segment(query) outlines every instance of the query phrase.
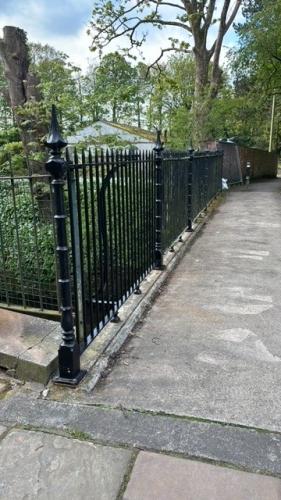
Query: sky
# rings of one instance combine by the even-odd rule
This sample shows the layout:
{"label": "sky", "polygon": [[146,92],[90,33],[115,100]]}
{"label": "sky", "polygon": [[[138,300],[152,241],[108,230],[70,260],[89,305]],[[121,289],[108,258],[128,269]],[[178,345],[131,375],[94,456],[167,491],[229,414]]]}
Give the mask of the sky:
{"label": "sky", "polygon": [[[29,42],[39,42],[43,44],[48,44],[68,54],[72,63],[81,68],[83,72],[86,71],[88,65],[97,59],[89,49],[91,42],[91,37],[86,33],[91,17],[94,0],[0,0],[0,37],[2,29],[5,25],[16,26],[24,29],[27,33]],[[171,29],[169,33],[165,30],[160,31],[156,30],[151,31],[149,39],[149,43],[143,50],[144,56],[147,62],[152,62],[159,54],[159,47],[164,48],[167,44],[167,37],[181,35],[181,31]],[[233,30],[230,30],[225,39],[222,54],[222,60],[225,60],[228,49],[236,44],[236,38]],[[120,42],[114,42],[107,51],[117,50]],[[214,39],[215,31],[215,26],[210,34],[210,41]],[[218,0],[219,5],[223,0]],[[242,20],[240,14],[238,20]]]}

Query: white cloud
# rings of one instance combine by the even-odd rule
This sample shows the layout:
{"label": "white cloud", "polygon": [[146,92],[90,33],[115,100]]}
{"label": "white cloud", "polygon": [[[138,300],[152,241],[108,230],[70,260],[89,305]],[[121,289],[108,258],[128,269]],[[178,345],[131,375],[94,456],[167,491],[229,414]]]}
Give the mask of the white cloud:
{"label": "white cloud", "polygon": [[[80,67],[84,72],[88,65],[88,63],[97,58],[97,55],[92,53],[89,49],[91,42],[91,37],[87,35],[86,31],[91,17],[92,0],[79,0],[79,13],[84,15],[84,19],[81,24],[81,19],[74,20],[74,23],[77,28],[73,30],[66,25],[64,25],[62,30],[51,30],[51,23],[46,24],[46,19],[50,19],[50,7],[46,1],[32,0],[16,1],[16,9],[14,4],[10,14],[0,14],[0,28],[6,25],[18,26],[26,31],[30,41],[35,42],[46,43],[68,54],[72,63]],[[165,48],[169,45],[169,36],[181,38],[186,37],[187,33],[180,29],[168,28],[161,30],[150,30],[148,40],[141,49],[143,53],[146,61],[150,63],[157,58],[161,50]],[[222,54],[222,62],[224,61],[229,47],[235,43],[235,38],[233,29],[232,28],[226,36]],[[106,52],[117,50],[121,47],[127,46],[124,39],[120,44],[120,39],[115,41],[107,48]],[[68,13],[78,8],[77,5],[78,0],[68,0],[65,3]],[[214,41],[216,34],[216,26],[212,26],[209,35],[209,45]],[[221,6],[223,0],[218,0],[217,15],[219,15]],[[171,17],[171,8],[165,12],[167,18]],[[240,22],[243,18],[240,12],[236,20]],[[59,5],[61,11],[63,8],[63,0],[57,0],[62,2]],[[73,17],[71,20],[73,25]]]}
{"label": "white cloud", "polygon": [[[92,55],[89,49],[91,39],[86,33],[87,27],[87,23],[83,22],[81,27],[81,21],[77,20],[77,30],[72,32],[66,33],[66,27],[59,33],[58,29],[54,32],[51,31],[46,23],[46,19],[50,19],[50,12],[48,12],[48,3],[36,0],[25,0],[25,2],[21,1],[17,2],[17,8],[11,9],[11,13],[7,14],[0,14],[0,29],[7,25],[20,27],[26,31],[29,42],[39,42],[43,44],[48,44],[59,50],[64,52],[69,55],[71,62],[85,70]],[[79,8],[81,8],[81,1],[85,6],[86,17],[91,18],[91,9],[88,7],[92,0],[79,0]],[[67,9],[71,9],[72,4],[77,4],[77,0],[67,0]]]}

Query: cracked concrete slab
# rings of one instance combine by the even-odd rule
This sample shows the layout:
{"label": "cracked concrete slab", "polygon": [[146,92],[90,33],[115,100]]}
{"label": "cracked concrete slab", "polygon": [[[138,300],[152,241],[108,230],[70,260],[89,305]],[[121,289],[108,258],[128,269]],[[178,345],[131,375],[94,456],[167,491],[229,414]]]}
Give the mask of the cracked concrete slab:
{"label": "cracked concrete slab", "polygon": [[25,498],[41,500],[66,500],[70,498],[83,499],[90,498],[94,500],[115,500],[117,496],[127,470],[132,453],[128,450],[105,447],[86,442],[40,432],[21,430],[13,430],[0,442],[0,467],[1,471],[0,492],[0,498],[7,500],[21,500]]}
{"label": "cracked concrete slab", "polygon": [[60,340],[60,327],[58,323],[51,321],[22,314],[2,309],[0,309],[0,366],[3,368],[13,370],[16,376],[25,380],[32,380],[42,383],[46,383],[51,375],[57,368],[57,353]]}

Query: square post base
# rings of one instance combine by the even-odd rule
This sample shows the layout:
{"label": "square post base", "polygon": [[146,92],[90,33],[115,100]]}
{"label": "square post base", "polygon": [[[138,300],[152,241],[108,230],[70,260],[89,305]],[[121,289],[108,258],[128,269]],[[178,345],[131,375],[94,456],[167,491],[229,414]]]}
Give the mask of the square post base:
{"label": "square post base", "polygon": [[86,370],[81,370],[73,379],[62,377],[58,375],[54,377],[53,382],[54,384],[58,385],[62,385],[72,387],[76,387],[82,380],[85,376],[87,372]]}
{"label": "square post base", "polygon": [[80,369],[80,348],[76,340],[73,345],[68,345],[62,344],[59,348],[58,355],[59,375],[54,378],[54,382],[66,385],[75,386],[81,381],[84,376],[86,372]]}

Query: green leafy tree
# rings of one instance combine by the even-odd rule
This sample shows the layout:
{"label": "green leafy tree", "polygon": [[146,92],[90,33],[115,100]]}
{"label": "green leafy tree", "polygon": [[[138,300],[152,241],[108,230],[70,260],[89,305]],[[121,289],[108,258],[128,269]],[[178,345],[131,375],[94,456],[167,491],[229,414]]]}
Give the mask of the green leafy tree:
{"label": "green leafy tree", "polygon": [[40,104],[44,118],[48,121],[50,108],[52,103],[56,104],[61,122],[66,132],[75,130],[77,124],[83,120],[83,101],[81,96],[80,81],[80,68],[73,66],[69,61],[69,56],[47,45],[37,44],[30,44],[30,51],[31,67],[33,71],[38,77],[39,81],[39,87],[42,97]]}
{"label": "green leafy tree", "polygon": [[152,84],[147,114],[150,128],[155,127],[167,130],[168,134],[168,141],[170,146],[182,148],[187,146],[187,142],[191,140],[192,107],[194,91],[194,60],[192,55],[175,55],[170,57],[166,64],[162,64],[160,74],[157,70],[151,71],[150,79]]}
{"label": "green leafy tree", "polygon": [[136,78],[136,69],[131,64],[126,61],[125,57],[117,52],[113,52],[106,55],[102,58],[100,64],[92,70],[88,77],[93,90],[90,97],[92,104],[92,114],[97,117],[110,117],[113,123],[132,115],[132,108],[137,91]]}
{"label": "green leafy tree", "polygon": [[233,71],[236,96],[244,100],[245,108],[241,110],[244,115],[244,139],[267,148],[269,133],[273,94],[277,96],[277,103],[275,125],[274,142],[278,144],[280,140],[279,124],[281,116],[281,105],[279,96],[281,92],[281,36],[279,26],[279,22],[281,14],[281,0],[256,1],[252,0],[245,2],[243,12],[246,20],[243,25],[238,25],[236,29],[239,36],[239,46],[233,56]]}
{"label": "green leafy tree", "polygon": [[[176,34],[181,33],[181,38],[166,36],[166,45],[160,48],[159,55],[152,65],[157,66],[164,54],[168,52],[193,53],[195,64],[195,81],[193,105],[193,136],[197,144],[201,143],[206,137],[206,126],[213,101],[217,96],[222,80],[222,70],[220,66],[220,57],[224,37],[234,21],[242,0],[236,0],[232,3],[228,0],[219,1],[215,0],[182,0],[178,2],[168,2],[160,0],[140,0],[136,2],[99,0],[95,3],[91,25],[89,31],[93,39],[92,50],[101,51],[113,41],[119,39],[127,41],[129,45],[127,52],[131,54],[131,49],[139,49],[149,38],[150,28],[163,30],[167,28],[175,30]],[[216,26],[216,37],[212,44],[208,41],[211,27],[213,32]]]}

